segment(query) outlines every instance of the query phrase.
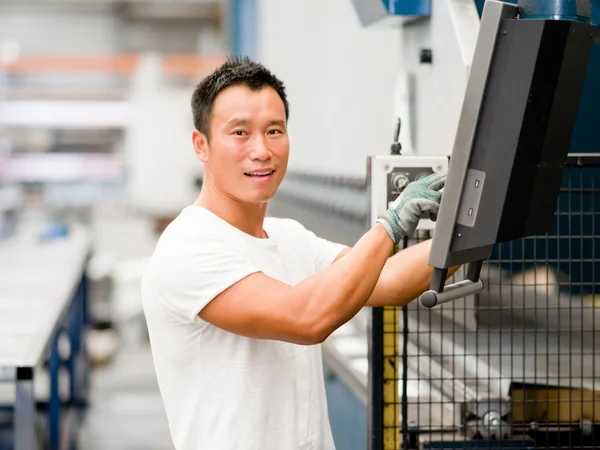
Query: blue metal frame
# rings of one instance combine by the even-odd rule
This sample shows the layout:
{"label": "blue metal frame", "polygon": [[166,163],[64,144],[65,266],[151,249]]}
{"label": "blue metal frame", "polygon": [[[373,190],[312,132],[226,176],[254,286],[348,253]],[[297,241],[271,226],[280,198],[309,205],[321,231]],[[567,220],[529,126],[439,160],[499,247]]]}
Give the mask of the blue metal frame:
{"label": "blue metal frame", "polygon": [[520,17],[523,19],[539,19],[562,20],[569,20],[590,23],[591,19],[591,6],[589,1],[573,0],[519,0]]}
{"label": "blue metal frame", "polygon": [[61,411],[61,403],[59,387],[59,377],[61,364],[58,344],[62,329],[55,334],[48,365],[50,376],[50,392],[48,413],[49,417],[49,449],[58,449],[60,445]]}
{"label": "blue metal frame", "polygon": [[429,16],[431,13],[431,0],[382,0],[386,9],[390,15],[418,16]]}
{"label": "blue metal frame", "polygon": [[367,26],[385,20],[389,17],[394,17],[399,22],[408,17],[413,18],[426,17],[431,14],[431,0],[352,0],[355,9],[362,26]]}
{"label": "blue metal frame", "polygon": [[256,0],[230,0],[229,6],[230,20],[230,50],[233,55],[240,56],[247,56],[251,58],[256,58],[256,40],[257,32],[256,28],[257,20],[257,9]]}
{"label": "blue metal frame", "polygon": [[74,303],[69,315],[67,330],[71,346],[71,351],[69,357],[66,362],[70,375],[70,394],[71,402],[75,405],[81,405],[85,404],[87,387],[87,375],[88,371],[84,341],[87,322],[87,279],[83,277],[76,294]]}

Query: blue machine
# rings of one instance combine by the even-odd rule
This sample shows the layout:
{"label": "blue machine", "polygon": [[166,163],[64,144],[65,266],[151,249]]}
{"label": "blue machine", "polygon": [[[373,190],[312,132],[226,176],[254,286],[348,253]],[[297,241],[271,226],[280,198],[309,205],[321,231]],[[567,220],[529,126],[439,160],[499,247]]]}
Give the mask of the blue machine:
{"label": "blue machine", "polygon": [[431,0],[352,0],[362,25],[365,26],[381,21],[388,21],[405,17],[412,17],[416,18],[429,16],[431,12]]}
{"label": "blue machine", "polygon": [[587,23],[591,23],[591,5],[589,1],[561,0],[521,0],[518,4],[521,11],[521,18],[536,19],[563,20],[582,21]]}

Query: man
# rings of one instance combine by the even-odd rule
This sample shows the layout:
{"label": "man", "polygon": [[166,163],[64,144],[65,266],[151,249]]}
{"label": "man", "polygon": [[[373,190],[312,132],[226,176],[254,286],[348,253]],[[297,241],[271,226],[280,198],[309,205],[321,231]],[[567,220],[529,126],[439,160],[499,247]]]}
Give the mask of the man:
{"label": "man", "polygon": [[436,219],[445,175],[435,175],[409,185],[387,213],[351,248],[321,239],[294,220],[265,218],[268,200],[273,197],[286,172],[289,150],[287,127],[289,108],[283,83],[262,66],[245,58],[231,59],[200,83],[191,98],[195,129],[191,135],[195,152],[205,168],[202,190],[193,205],[187,206],[162,234],[143,280],[142,293],[156,372],[175,447],[179,450],[255,450],[333,449],[325,395],[320,344],[336,329],[349,320],[365,305],[404,305],[428,288],[432,270],[427,264],[430,243],[422,243],[390,257],[394,244],[413,232],[425,211]]}

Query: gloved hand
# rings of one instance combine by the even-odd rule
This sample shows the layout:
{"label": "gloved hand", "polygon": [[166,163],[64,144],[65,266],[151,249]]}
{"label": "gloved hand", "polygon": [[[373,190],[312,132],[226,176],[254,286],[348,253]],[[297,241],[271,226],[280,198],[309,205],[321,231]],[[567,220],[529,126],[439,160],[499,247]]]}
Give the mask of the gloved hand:
{"label": "gloved hand", "polygon": [[440,189],[444,188],[447,172],[442,173],[435,173],[410,183],[398,197],[384,215],[378,218],[377,222],[381,223],[386,229],[395,244],[398,244],[402,238],[413,234],[417,226],[420,219],[428,212],[432,221],[436,221],[442,196]]}

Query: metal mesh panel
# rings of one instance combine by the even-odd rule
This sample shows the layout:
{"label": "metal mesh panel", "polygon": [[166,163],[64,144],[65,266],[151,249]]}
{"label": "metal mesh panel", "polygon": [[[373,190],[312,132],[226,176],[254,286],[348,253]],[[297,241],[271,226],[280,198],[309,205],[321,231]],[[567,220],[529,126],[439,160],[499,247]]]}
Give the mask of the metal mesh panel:
{"label": "metal mesh panel", "polygon": [[[575,449],[600,447],[600,388],[596,382],[595,357],[600,348],[600,308],[595,307],[600,299],[596,285],[600,272],[600,202],[600,156],[590,155],[584,157],[569,157],[551,231],[543,235],[495,245],[492,257],[484,264],[481,276],[486,286],[480,294],[428,310],[415,301],[405,308],[374,308],[371,336],[371,408],[372,448],[398,449],[421,448],[490,448]],[[454,277],[457,282],[465,275],[460,271]],[[406,246],[430,236],[423,235]]]}

